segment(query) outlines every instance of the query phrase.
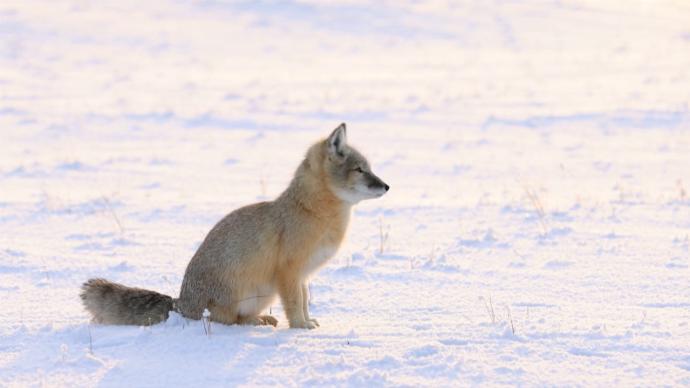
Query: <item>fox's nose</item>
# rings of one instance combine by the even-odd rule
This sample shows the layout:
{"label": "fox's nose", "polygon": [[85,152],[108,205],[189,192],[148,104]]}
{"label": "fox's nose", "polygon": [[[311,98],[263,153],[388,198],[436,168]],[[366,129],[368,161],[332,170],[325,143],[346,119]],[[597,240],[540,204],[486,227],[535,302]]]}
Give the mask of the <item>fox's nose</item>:
{"label": "fox's nose", "polygon": [[384,183],[384,188],[386,192],[388,191],[390,187],[388,187],[390,186]]}

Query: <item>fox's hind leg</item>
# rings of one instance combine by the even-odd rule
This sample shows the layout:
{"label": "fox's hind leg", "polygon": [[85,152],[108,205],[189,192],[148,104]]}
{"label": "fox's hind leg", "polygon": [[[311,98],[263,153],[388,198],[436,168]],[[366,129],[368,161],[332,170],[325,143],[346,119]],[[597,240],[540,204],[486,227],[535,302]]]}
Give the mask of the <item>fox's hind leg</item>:
{"label": "fox's hind leg", "polygon": [[268,315],[263,315],[258,317],[263,321],[265,325],[271,325],[275,327],[276,327],[278,323],[278,321],[275,317]]}
{"label": "fox's hind leg", "polygon": [[213,321],[228,325],[239,323],[239,318],[237,308],[232,306],[224,306],[215,304],[208,307],[209,312],[211,313],[210,318]]}

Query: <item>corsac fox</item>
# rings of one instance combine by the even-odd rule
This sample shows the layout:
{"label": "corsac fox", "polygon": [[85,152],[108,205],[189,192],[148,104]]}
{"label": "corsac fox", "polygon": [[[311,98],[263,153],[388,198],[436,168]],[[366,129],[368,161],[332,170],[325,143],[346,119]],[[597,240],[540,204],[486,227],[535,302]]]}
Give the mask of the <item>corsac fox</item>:
{"label": "corsac fox", "polygon": [[234,210],[213,227],[188,264],[178,300],[154,291],[128,287],[102,279],[92,279],[83,284],[81,295],[85,307],[92,315],[95,322],[104,324],[137,325],[150,325],[166,320],[170,311],[176,311],[188,318],[200,320],[205,309],[209,311],[211,320],[226,324],[277,325],[275,317],[261,314],[279,295],[290,327],[312,329],[320,325],[308,312],[308,278],[331,258],[342,243],[348,224],[352,206],[362,200],[381,197],[390,187],[373,173],[365,157],[347,143],[345,123],[334,130],[329,137],[312,145],[287,188],[276,200],[254,204]]}

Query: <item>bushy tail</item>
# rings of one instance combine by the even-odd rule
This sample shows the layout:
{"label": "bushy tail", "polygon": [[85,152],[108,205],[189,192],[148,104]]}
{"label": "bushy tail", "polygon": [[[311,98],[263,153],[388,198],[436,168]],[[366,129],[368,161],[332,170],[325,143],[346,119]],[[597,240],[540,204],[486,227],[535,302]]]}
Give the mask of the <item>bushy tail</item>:
{"label": "bushy tail", "polygon": [[169,311],[174,309],[173,298],[153,291],[129,287],[102,279],[89,279],[82,287],[81,298],[86,308],[93,316],[95,322],[104,324],[127,325],[150,325],[164,321],[168,318]]}

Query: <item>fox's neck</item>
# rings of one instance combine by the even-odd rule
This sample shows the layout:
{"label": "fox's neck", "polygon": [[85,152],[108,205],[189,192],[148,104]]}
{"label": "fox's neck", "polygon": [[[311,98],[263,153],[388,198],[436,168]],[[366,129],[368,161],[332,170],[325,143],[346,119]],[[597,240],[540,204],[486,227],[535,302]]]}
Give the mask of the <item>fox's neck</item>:
{"label": "fox's neck", "polygon": [[326,176],[323,172],[310,165],[309,161],[305,159],[297,170],[289,186],[278,199],[278,201],[287,201],[297,206],[312,216],[319,218],[332,219],[349,215],[351,204],[347,203],[336,196],[329,187]]}

